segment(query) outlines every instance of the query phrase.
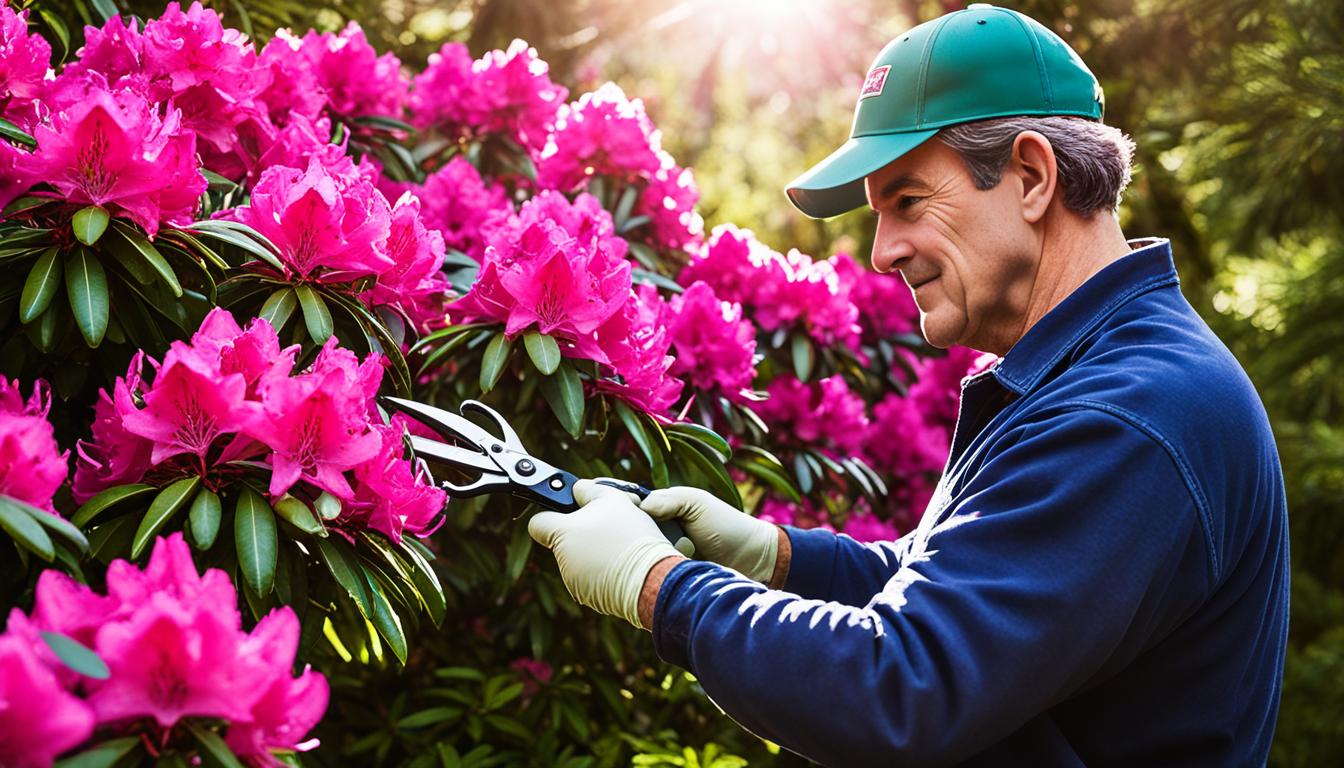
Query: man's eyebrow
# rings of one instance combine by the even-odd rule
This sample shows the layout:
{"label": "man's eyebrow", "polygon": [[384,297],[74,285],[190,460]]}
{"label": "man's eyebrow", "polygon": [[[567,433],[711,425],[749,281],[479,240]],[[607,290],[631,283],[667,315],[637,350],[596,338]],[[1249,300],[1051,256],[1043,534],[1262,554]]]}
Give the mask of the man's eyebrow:
{"label": "man's eyebrow", "polygon": [[878,203],[889,198],[904,187],[923,185],[924,183],[922,179],[910,173],[906,173],[893,179],[885,184],[872,201]]}

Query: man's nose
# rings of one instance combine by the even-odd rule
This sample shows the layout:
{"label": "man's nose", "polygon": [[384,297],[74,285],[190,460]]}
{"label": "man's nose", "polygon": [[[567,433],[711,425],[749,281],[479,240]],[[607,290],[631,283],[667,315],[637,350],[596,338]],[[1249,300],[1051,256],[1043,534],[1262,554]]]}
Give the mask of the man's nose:
{"label": "man's nose", "polygon": [[883,238],[879,232],[873,248],[872,263],[875,270],[880,273],[888,273],[902,268],[915,254],[914,247],[905,239]]}

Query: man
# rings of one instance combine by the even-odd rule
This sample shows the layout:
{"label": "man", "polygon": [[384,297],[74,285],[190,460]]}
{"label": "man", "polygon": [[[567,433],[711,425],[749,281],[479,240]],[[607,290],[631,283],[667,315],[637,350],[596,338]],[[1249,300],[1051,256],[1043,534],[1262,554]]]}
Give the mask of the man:
{"label": "man", "polygon": [[[994,367],[963,382],[961,409],[944,475],[917,529],[897,541],[865,545],[826,531],[769,526],[696,489],[656,490],[638,509],[625,494],[586,482],[577,489],[588,504],[571,515],[540,513],[529,524],[534,538],[554,550],[565,581],[578,601],[651,630],[660,657],[691,670],[719,707],[750,731],[825,765],[1264,765],[1277,712],[1287,628],[1288,554],[1284,489],[1273,436],[1258,397],[1236,361],[1183,299],[1166,240],[1125,241],[1113,213],[1128,177],[1131,145],[1117,130],[1101,125],[1102,95],[1094,77],[1063,41],[1025,15],[976,4],[908,31],[880,52],[859,95],[851,140],[789,187],[789,198],[809,216],[833,216],[868,201],[878,218],[872,263],[879,272],[899,272],[915,294],[924,335],[936,347],[961,344],[1003,355]],[[687,560],[668,545],[650,518],[678,518],[703,560]]]}

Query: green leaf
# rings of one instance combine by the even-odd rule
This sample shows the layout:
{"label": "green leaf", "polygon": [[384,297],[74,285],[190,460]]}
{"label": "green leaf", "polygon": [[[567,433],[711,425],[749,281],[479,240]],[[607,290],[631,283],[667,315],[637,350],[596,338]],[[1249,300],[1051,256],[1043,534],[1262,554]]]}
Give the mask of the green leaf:
{"label": "green leaf", "polygon": [[107,741],[56,762],[53,768],[112,768],[142,743],[139,737],[131,736]]}
{"label": "green leaf", "polygon": [[100,206],[87,206],[74,214],[71,223],[72,228],[77,239],[83,244],[92,246],[101,238],[108,226],[110,219],[108,212]]}
{"label": "green leaf", "polygon": [[131,246],[139,257],[150,266],[161,281],[172,291],[174,296],[180,298],[183,294],[183,290],[174,270],[154,245],[142,234],[131,226],[122,226],[119,221],[113,228],[123,241]]}
{"label": "green leaf", "polygon": [[[651,438],[643,426],[639,417],[624,401],[615,400],[613,406],[626,429],[640,449],[651,468],[655,465],[655,446]],[[658,458],[662,458],[660,452]]]}
{"label": "green leaf", "polygon": [[63,270],[57,260],[58,248],[54,246],[44,251],[29,272],[22,290],[19,312],[20,323],[27,324],[37,318],[48,308],[61,283]]}
{"label": "green leaf", "polygon": [[224,176],[215,172],[205,169],[201,169],[202,174],[206,179],[208,183],[208,190],[214,192],[230,192],[239,188],[238,184]]}
{"label": "green leaf", "polygon": [[285,287],[274,292],[265,301],[258,316],[268,321],[278,333],[287,323],[298,303],[298,298],[293,288]]}
{"label": "green leaf", "polygon": [[283,272],[284,268],[277,255],[278,251],[265,237],[251,228],[239,223],[220,220],[209,220],[194,223],[187,229],[191,232],[235,246],[257,258],[277,270]]}
{"label": "green leaf", "polygon": [[399,551],[409,564],[410,575],[418,593],[423,601],[432,621],[437,626],[441,624],[446,614],[446,598],[437,575],[426,557],[413,545],[403,542]]}
{"label": "green leaf", "polygon": [[527,562],[529,554],[533,548],[531,538],[527,531],[527,527],[523,525],[515,525],[506,553],[506,569],[507,581],[511,584],[517,581],[522,574]]}
{"label": "green leaf", "polygon": [[505,370],[511,349],[511,342],[502,331],[493,337],[487,346],[482,358],[479,380],[479,384],[482,392],[489,392],[498,382]]}
{"label": "green leaf", "polygon": [[219,530],[222,516],[221,503],[218,495],[209,489],[202,489],[193,501],[189,513],[189,522],[192,538],[199,549],[206,550],[212,547]]}
{"label": "green leaf", "polygon": [[199,488],[201,479],[198,475],[177,480],[162,490],[156,497],[139,525],[132,543],[131,559],[138,559],[152,540],[170,519],[192,499]]}
{"label": "green leaf", "polygon": [[321,345],[331,336],[334,330],[333,322],[325,301],[322,296],[309,285],[301,284],[294,289],[302,309],[305,322],[309,335],[317,345]]}
{"label": "green leaf", "polygon": [[33,137],[8,120],[0,119],[0,138],[6,139],[31,147],[36,147],[37,143]]}
{"label": "green leaf", "polygon": [[303,532],[320,536],[327,536],[326,527],[320,522],[305,502],[288,494],[274,503],[274,509],[277,514]]}
{"label": "green leaf", "polygon": [[578,374],[570,364],[563,364],[558,367],[556,374],[542,379],[540,386],[541,392],[562,425],[570,435],[577,438],[581,432],[585,405],[582,382]]}
{"label": "green leaf", "polygon": [[436,707],[414,713],[397,721],[397,728],[420,728],[458,718],[461,714],[462,709],[453,707]]}
{"label": "green leaf", "polygon": [[384,129],[404,132],[412,135],[416,134],[416,129],[412,126],[404,122],[388,116],[380,115],[366,115],[354,118],[353,122],[357,125],[362,125]]}
{"label": "green leaf", "polygon": [[767,451],[751,445],[743,445],[738,448],[734,463],[745,471],[763,481],[772,489],[797,503],[801,503],[801,495],[779,459]]}
{"label": "green leaf", "polygon": [[532,362],[543,375],[551,375],[558,368],[561,358],[560,350],[556,341],[549,334],[542,334],[533,329],[526,332],[524,336],[525,345]]}
{"label": "green leaf", "polygon": [[188,722],[186,726],[201,748],[200,754],[206,765],[212,768],[244,768],[241,763],[218,734],[196,723]]}
{"label": "green leaf", "polygon": [[76,512],[71,521],[76,527],[85,528],[104,512],[122,503],[147,496],[155,491],[155,487],[147,484],[132,484],[111,487],[101,492],[83,504]]}
{"label": "green leaf", "polygon": [[352,597],[365,617],[371,617],[374,613],[370,588],[356,557],[349,544],[336,537],[315,539],[316,549],[339,585]]}
{"label": "green leaf", "polygon": [[732,459],[732,449],[728,441],[713,430],[700,424],[692,423],[676,423],[666,427],[667,431],[681,434],[709,447],[720,456],[725,463]]}
{"label": "green leaf", "polygon": [[709,449],[702,448],[702,444],[688,439],[679,434],[673,433],[672,438],[674,456],[678,457],[683,464],[692,466],[702,474],[709,485],[707,489],[716,496],[740,509],[742,505],[741,499],[735,485],[726,471],[722,463],[717,460]]}
{"label": "green leaf", "polygon": [[639,197],[639,190],[635,185],[630,185],[625,188],[613,214],[613,221],[618,231],[622,231],[633,208]]}
{"label": "green leaf", "polygon": [[113,0],[92,0],[92,4],[104,23],[113,17],[119,14],[118,10]]}
{"label": "green leaf", "polygon": [[10,497],[0,495],[0,503],[7,503],[16,507],[30,516],[40,525],[52,533],[56,534],[76,549],[81,556],[88,553],[89,543],[84,534],[72,524],[60,516],[34,506],[24,501]]}
{"label": "green leaf", "polygon": [[816,351],[809,337],[802,332],[793,334],[791,347],[792,359],[795,374],[800,381],[808,381],[814,368]]}
{"label": "green leaf", "polygon": [[110,674],[108,667],[96,653],[84,645],[64,634],[52,631],[41,631],[41,637],[62,663],[75,672],[94,679],[105,680]]}
{"label": "green leaf", "polygon": [[48,562],[52,561],[55,555],[54,544],[44,527],[35,520],[28,513],[5,497],[0,497],[0,527],[25,549],[32,552]]}
{"label": "green leaf", "polygon": [[88,345],[95,348],[100,345],[107,328],[110,306],[107,281],[102,265],[91,251],[77,247],[66,256],[64,275],[68,298],[78,326]]}
{"label": "green leaf", "polygon": [[38,14],[51,29],[61,46],[60,61],[64,59],[69,52],[70,40],[70,35],[68,27],[58,14],[47,8],[45,4],[40,4],[37,8]]}
{"label": "green leaf", "polygon": [[258,595],[264,597],[273,590],[278,554],[278,547],[275,515],[271,507],[261,495],[248,486],[243,486],[235,508],[235,542],[240,568],[247,583]]}
{"label": "green leaf", "polygon": [[374,611],[372,621],[379,633],[386,641],[400,663],[405,664],[408,651],[407,639],[400,619],[379,583],[369,573],[365,577],[371,588]]}

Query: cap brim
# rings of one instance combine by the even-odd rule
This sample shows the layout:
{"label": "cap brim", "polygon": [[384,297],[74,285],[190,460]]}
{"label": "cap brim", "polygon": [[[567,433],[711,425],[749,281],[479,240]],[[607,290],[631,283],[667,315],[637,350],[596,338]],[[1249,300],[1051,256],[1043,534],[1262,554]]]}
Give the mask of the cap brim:
{"label": "cap brim", "polygon": [[852,138],[826,158],[787,185],[786,193],[792,203],[807,216],[820,219],[836,216],[866,204],[864,178],[915,148],[936,134],[938,129],[920,131],[871,135]]}

